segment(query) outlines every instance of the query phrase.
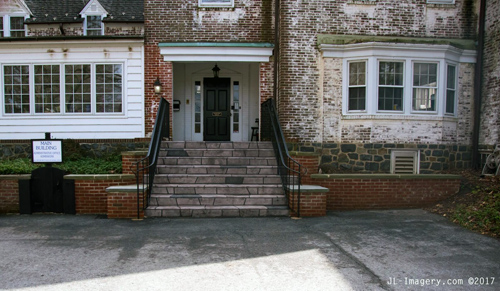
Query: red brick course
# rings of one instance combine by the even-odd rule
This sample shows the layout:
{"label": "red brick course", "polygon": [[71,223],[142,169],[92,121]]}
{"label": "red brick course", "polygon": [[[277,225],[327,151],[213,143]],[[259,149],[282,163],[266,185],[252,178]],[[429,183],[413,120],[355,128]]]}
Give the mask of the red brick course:
{"label": "red brick course", "polygon": [[117,179],[115,180],[75,180],[75,194],[76,212],[79,214],[107,214],[107,199],[106,187],[135,184],[135,179]]}
{"label": "red brick course", "polygon": [[[107,210],[108,218],[137,218],[137,192],[109,192],[107,196]],[[143,203],[142,197],[139,201],[139,208],[140,210],[139,214],[139,218],[144,218]]]}
{"label": "red brick course", "polygon": [[19,183],[17,178],[10,179],[0,180],[0,213],[19,213],[19,188],[18,183]]}
{"label": "red brick course", "polygon": [[327,210],[331,211],[340,210],[384,209],[411,208],[425,207],[447,198],[458,192],[460,185],[460,179],[427,179],[423,177],[420,179],[357,179],[348,178],[344,179],[340,178],[336,179],[314,179],[316,184],[330,189],[326,196]]}

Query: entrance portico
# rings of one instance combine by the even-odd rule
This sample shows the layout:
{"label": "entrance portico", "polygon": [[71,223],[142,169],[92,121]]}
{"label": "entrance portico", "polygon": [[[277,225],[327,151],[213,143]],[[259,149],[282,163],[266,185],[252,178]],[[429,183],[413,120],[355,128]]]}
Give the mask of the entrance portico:
{"label": "entrance portico", "polygon": [[[260,104],[263,97],[261,91],[272,91],[272,88],[263,88],[273,81],[265,79],[273,75],[264,69],[271,68],[269,61],[273,49],[271,44],[209,43],[159,43],[160,52],[164,60],[172,63],[173,73],[173,94],[171,103],[173,108],[172,129],[172,136],[174,141],[251,141],[251,127],[258,126],[256,122],[260,116]],[[217,77],[214,77],[213,67],[217,66],[220,70]]]}

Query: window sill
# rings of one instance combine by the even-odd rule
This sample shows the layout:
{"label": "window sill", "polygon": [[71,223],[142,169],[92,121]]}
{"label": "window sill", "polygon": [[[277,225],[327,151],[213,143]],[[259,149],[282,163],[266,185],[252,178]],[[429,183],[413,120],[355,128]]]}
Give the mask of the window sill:
{"label": "window sill", "polygon": [[376,5],[376,1],[374,0],[351,0],[346,3],[349,5]]}
{"label": "window sill", "polygon": [[349,115],[343,114],[341,118],[343,120],[393,120],[397,121],[406,120],[432,121],[440,121],[457,122],[458,118],[457,117],[430,115],[415,115],[393,114],[347,114]]}

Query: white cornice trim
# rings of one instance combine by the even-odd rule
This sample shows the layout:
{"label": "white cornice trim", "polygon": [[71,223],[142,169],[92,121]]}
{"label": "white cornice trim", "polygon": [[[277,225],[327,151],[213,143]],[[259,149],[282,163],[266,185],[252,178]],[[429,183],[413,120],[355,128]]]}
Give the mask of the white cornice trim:
{"label": "white cornice trim", "polygon": [[165,61],[199,62],[207,61],[216,62],[268,62],[273,53],[273,48],[253,47],[205,47],[177,46],[175,47],[160,47],[160,52],[163,56]]}
{"label": "white cornice trim", "polygon": [[405,58],[410,57],[414,58],[437,59],[448,59],[463,63],[476,63],[476,50],[463,50],[450,45],[434,44],[412,44],[390,43],[368,42],[364,43],[342,45],[326,44],[320,44],[319,48],[325,58],[349,58],[372,57],[395,58]]}

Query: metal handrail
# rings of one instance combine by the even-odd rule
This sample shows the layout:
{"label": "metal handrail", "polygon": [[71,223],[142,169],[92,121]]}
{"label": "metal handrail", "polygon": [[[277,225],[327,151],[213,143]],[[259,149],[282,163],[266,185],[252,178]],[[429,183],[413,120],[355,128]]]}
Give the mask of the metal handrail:
{"label": "metal handrail", "polygon": [[143,210],[148,207],[156,171],[157,162],[163,138],[170,137],[170,103],[163,98],[161,98],[150,142],[147,156],[135,163],[135,171],[133,171],[136,177],[137,191],[137,219],[140,219],[140,199],[142,195]]}
{"label": "metal handrail", "polygon": [[[288,197],[291,210],[296,212],[298,217],[300,214],[301,190],[302,169],[302,165],[290,156],[277,113],[274,99],[269,99],[262,103],[262,109],[268,113],[262,116],[263,119],[262,126],[270,125],[269,131],[262,130],[261,135],[262,133],[264,139],[269,138],[272,142],[278,165],[278,172],[281,177],[282,185],[286,195]],[[303,174],[307,173],[307,168],[304,168],[306,172]],[[270,136],[265,136],[267,132]],[[297,197],[297,202],[296,204],[295,197]]]}

